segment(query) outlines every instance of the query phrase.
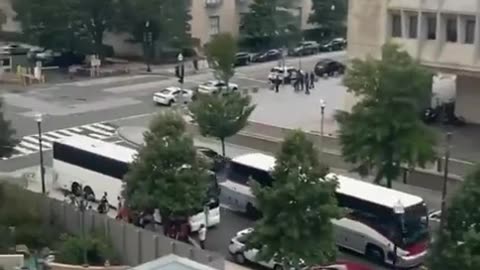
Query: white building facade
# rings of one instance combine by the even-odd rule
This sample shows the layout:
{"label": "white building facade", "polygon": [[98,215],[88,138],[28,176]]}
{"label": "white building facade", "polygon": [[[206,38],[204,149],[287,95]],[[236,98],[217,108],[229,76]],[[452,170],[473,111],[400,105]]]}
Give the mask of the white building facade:
{"label": "white building facade", "polygon": [[[409,52],[411,56],[419,60],[422,64],[439,72],[456,74],[456,115],[465,117],[469,123],[480,123],[480,59],[480,0],[350,0],[348,19],[348,52],[349,58],[363,58],[367,56],[380,57],[382,45],[390,41],[401,45],[403,49]],[[355,101],[354,97],[348,96],[345,108],[350,108]]]}

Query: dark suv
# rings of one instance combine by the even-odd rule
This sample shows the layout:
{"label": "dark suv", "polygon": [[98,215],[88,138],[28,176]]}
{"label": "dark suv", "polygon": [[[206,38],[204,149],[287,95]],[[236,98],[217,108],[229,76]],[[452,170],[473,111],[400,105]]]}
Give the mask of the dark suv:
{"label": "dark suv", "polygon": [[330,59],[321,59],[315,66],[314,71],[317,76],[322,77],[326,75],[331,76],[337,74],[343,74],[345,71],[345,65],[337,61]]}
{"label": "dark suv", "polygon": [[297,56],[310,55],[315,54],[319,52],[319,45],[317,42],[313,41],[305,41],[303,42],[302,42],[296,47],[289,51],[289,55],[293,56]]}
{"label": "dark suv", "polygon": [[336,51],[343,50],[345,49],[347,45],[347,41],[343,38],[335,38],[325,43],[320,46],[320,51],[326,52],[331,51]]}

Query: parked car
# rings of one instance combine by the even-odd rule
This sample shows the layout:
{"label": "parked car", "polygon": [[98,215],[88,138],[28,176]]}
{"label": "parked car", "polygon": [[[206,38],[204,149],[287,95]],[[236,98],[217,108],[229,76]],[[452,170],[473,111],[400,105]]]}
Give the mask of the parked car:
{"label": "parked car", "polygon": [[[198,92],[202,94],[213,94],[217,93],[221,91],[227,90],[227,84],[225,82],[216,80],[212,80],[198,86]],[[229,83],[228,88],[230,91],[234,91],[238,90],[238,86],[237,84]]]}
{"label": "parked car", "polygon": [[269,61],[278,60],[282,58],[282,51],[277,49],[273,49],[262,53],[257,54],[252,57],[252,62],[265,62]]}
{"label": "parked car", "polygon": [[276,262],[276,261],[272,259],[268,261],[257,260],[257,255],[259,251],[258,249],[247,249],[246,246],[249,237],[253,231],[253,228],[247,228],[237,233],[231,240],[228,249],[235,262],[242,264],[249,262],[261,265],[269,269],[282,270],[283,268],[280,262]]}
{"label": "parked car", "polygon": [[326,75],[331,76],[337,74],[344,74],[346,68],[345,65],[337,61],[331,59],[325,58],[327,59],[322,59],[318,62],[317,63],[314,68],[314,71],[317,76],[322,77]]}
{"label": "parked car", "polygon": [[241,66],[248,65],[251,61],[251,57],[249,53],[245,52],[240,52],[235,55],[235,66]]}
{"label": "parked car", "polygon": [[268,80],[273,83],[274,81],[277,77],[278,74],[282,80],[287,84],[291,83],[292,77],[297,71],[297,69],[293,67],[289,66],[278,66],[272,68],[268,76]]}
{"label": "parked car", "polygon": [[186,89],[182,89],[178,87],[168,87],[158,92],[154,93],[153,97],[153,101],[157,104],[167,105],[170,106],[176,102],[180,102],[187,103],[191,101],[193,96],[193,91],[191,90]]}
{"label": "parked car", "polygon": [[336,51],[343,50],[345,49],[347,45],[347,41],[343,38],[335,38],[319,46],[320,51],[325,51],[323,52],[330,51]]}
{"label": "parked car", "polygon": [[211,171],[216,172],[220,171],[223,167],[225,163],[224,164],[224,159],[222,155],[211,149],[206,147],[196,146],[196,149],[199,156],[209,163],[210,169]]}
{"label": "parked car", "polygon": [[313,41],[305,41],[300,43],[299,43],[297,47],[294,48],[289,51],[289,55],[294,56],[299,56],[310,55],[315,54],[319,52],[319,46],[320,46],[317,42]]}

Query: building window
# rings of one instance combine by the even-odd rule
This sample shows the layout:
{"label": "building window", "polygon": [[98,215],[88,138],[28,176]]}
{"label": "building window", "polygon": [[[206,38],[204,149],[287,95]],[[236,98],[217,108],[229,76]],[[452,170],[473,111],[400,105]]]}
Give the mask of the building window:
{"label": "building window", "polygon": [[410,16],[409,17],[409,38],[415,39],[416,37],[417,39],[417,29],[418,19],[417,15],[412,15]]}
{"label": "building window", "polygon": [[432,16],[428,16],[430,17],[427,17],[427,39],[431,40],[435,40],[436,38],[436,28],[437,24],[436,17]]}
{"label": "building window", "polygon": [[449,42],[457,42],[457,20],[455,17],[451,17],[446,19],[446,40]]}
{"label": "building window", "polygon": [[467,19],[465,22],[465,43],[469,44],[473,44],[474,43],[475,31],[475,19]]}
{"label": "building window", "polygon": [[391,33],[392,37],[401,37],[401,18],[400,14],[392,14],[391,19],[391,28],[392,26]]}
{"label": "building window", "polygon": [[220,17],[218,16],[211,16],[210,18],[209,16],[210,28],[210,34],[211,36],[216,35],[220,33]]}

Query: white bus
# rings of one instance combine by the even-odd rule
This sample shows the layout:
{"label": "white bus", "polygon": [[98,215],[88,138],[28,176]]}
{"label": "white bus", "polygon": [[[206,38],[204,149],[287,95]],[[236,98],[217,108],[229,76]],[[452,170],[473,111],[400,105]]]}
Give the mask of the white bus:
{"label": "white bus", "polygon": [[[427,207],[422,198],[402,192],[386,188],[366,182],[334,174],[329,174],[326,179],[336,178],[339,184],[336,193],[339,206],[345,209],[347,214],[343,218],[332,221],[335,228],[335,235],[338,246],[366,255],[379,262],[392,264],[396,256],[396,265],[402,267],[409,267],[421,264],[424,260],[427,253],[429,240],[428,219]],[[264,186],[270,186],[273,180],[270,173],[275,165],[275,158],[264,154],[254,153],[237,157],[233,159],[226,174],[227,179],[219,184],[221,188],[222,201],[231,207],[255,216],[259,213],[255,210],[255,200],[248,183],[249,179],[253,179]],[[394,207],[400,202],[403,207],[404,215],[394,214]]]}
{"label": "white bus", "polygon": [[[79,135],[70,137],[54,142],[53,149],[53,168],[56,174],[55,187],[79,195],[81,192],[80,188],[83,187],[84,192],[91,197],[99,200],[106,191],[108,201],[111,206],[117,207],[118,203],[118,197],[121,197],[124,176],[128,171],[129,164],[133,161],[138,151],[126,147],[102,141]],[[209,201],[205,205],[209,207],[207,220],[203,210],[190,218],[190,223],[192,231],[197,231],[202,223],[212,227],[220,223],[220,214],[218,193],[212,191],[217,188],[216,178],[212,176],[212,188],[209,192]]]}

